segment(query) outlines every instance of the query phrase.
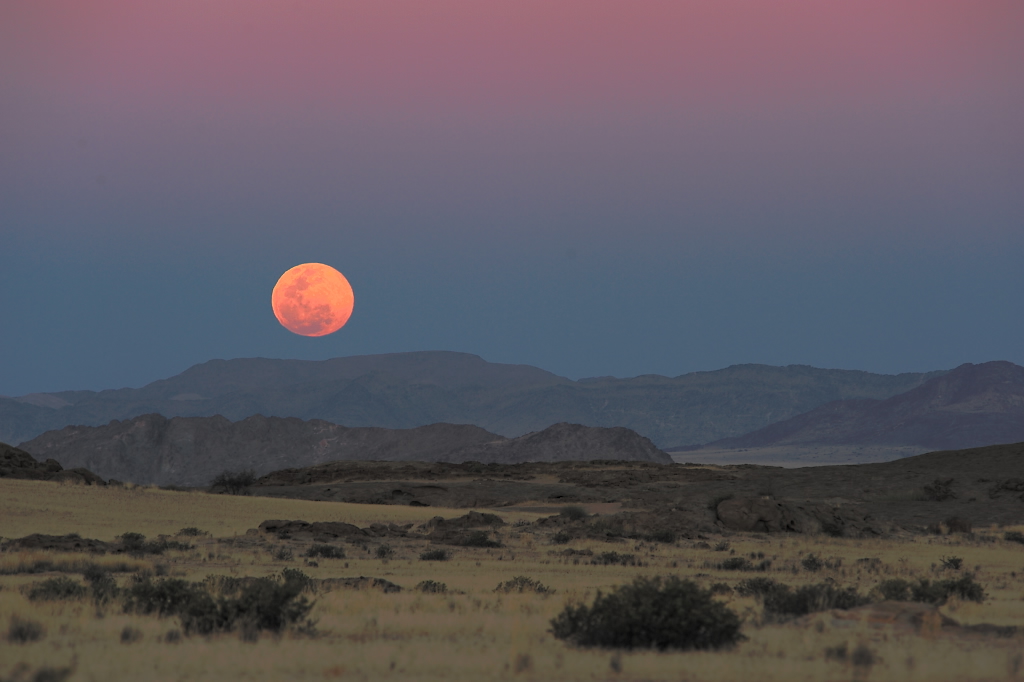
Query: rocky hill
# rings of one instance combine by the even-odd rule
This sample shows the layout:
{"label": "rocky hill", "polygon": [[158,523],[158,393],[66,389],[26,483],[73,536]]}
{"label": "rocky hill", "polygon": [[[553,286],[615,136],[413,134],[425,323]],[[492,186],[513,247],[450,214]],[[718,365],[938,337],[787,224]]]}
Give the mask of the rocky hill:
{"label": "rocky hill", "polygon": [[28,452],[0,442],[0,478],[6,478],[32,480],[61,481],[91,485],[106,485],[106,481],[85,468],[78,468],[67,470],[58,462],[52,459],[41,462],[32,457]]}
{"label": "rocky hill", "polygon": [[649,438],[660,447],[696,444],[744,434],[839,399],[884,399],[904,392],[941,373],[889,375],[798,366],[739,365],[711,372],[697,372],[674,377],[650,375],[626,379],[606,377],[573,381],[531,366],[490,363],[475,355],[447,352],[422,352],[339,358],[322,361],[254,359],[214,360],[191,368],[181,374],[140,388],[103,391],[71,391],[0,399],[0,440],[22,443],[50,430],[78,424],[96,426],[155,412],[167,417],[220,415],[237,422],[255,414],[325,420],[337,424],[405,429],[441,422],[473,424],[506,437],[516,437],[561,422],[607,427],[624,426]]}
{"label": "rocky hill", "polygon": [[440,423],[409,429],[390,429],[371,427],[344,427],[326,421],[254,416],[234,423],[221,416],[166,418],[154,413],[97,427],[75,426],[49,432],[22,445],[37,457],[58,460],[69,466],[87,467],[105,477],[142,484],[205,486],[221,471],[250,469],[260,475],[279,469],[309,466],[334,461],[513,462],[611,459],[668,463],[672,460],[645,438],[625,428],[601,428],[559,423],[542,431],[508,439],[475,426]]}
{"label": "rocky hill", "polygon": [[[958,449],[1024,441],[1024,367],[1002,361],[979,364],[965,364],[941,376],[932,378],[912,390],[884,400],[860,399],[831,402],[806,413],[739,437],[725,439],[708,444],[707,448],[762,448],[784,446],[857,445],[915,446],[927,449]],[[699,460],[699,452],[692,455]]]}

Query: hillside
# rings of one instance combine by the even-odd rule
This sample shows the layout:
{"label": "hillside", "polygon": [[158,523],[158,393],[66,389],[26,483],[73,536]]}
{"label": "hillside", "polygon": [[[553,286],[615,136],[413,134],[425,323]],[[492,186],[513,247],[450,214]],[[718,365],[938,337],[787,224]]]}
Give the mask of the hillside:
{"label": "hillside", "polygon": [[168,419],[155,413],[96,427],[74,426],[50,432],[23,444],[24,449],[38,459],[54,459],[69,467],[86,467],[104,477],[143,484],[203,486],[208,484],[221,471],[251,469],[259,476],[275,470],[339,461],[515,462],[611,459],[668,463],[672,460],[645,438],[625,428],[600,428],[561,424],[511,440],[471,425],[438,424],[399,430],[370,427],[349,428],[320,420],[255,416],[234,423],[221,416]]}
{"label": "hillside", "polygon": [[[1024,367],[1001,361],[974,365],[968,363],[902,394],[883,400],[862,399],[834,401],[803,414],[742,436],[709,443],[706,448],[726,449],[840,445],[876,446],[912,446],[928,449],[958,449],[1024,441]],[[699,460],[699,453],[691,455]]]}
{"label": "hillside", "polygon": [[509,438],[540,430],[557,422],[632,429],[664,447],[702,443],[743,434],[811,410],[830,401],[861,398],[884,399],[906,391],[941,373],[886,375],[798,366],[737,365],[717,371],[688,373],[674,378],[652,375],[623,379],[606,377],[573,381],[531,366],[490,363],[475,355],[449,352],[422,352],[339,358],[322,361],[255,359],[215,360],[195,366],[178,375],[140,388],[102,391],[71,391],[0,399],[0,441],[25,442],[49,430],[72,425],[97,426],[154,412],[168,417],[221,415],[235,422],[256,414],[324,420],[337,424],[407,429],[439,422],[472,424]]}

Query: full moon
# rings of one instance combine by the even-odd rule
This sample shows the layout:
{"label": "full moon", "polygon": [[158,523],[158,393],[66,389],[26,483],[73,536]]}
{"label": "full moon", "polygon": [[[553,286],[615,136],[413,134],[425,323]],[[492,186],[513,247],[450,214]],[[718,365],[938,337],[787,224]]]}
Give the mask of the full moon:
{"label": "full moon", "polygon": [[280,277],[273,290],[272,297],[272,308],[280,324],[295,334],[313,337],[318,337],[333,333],[346,324],[350,317],[354,306],[354,295],[351,285],[342,273],[330,266],[318,263],[305,263],[291,268]]}

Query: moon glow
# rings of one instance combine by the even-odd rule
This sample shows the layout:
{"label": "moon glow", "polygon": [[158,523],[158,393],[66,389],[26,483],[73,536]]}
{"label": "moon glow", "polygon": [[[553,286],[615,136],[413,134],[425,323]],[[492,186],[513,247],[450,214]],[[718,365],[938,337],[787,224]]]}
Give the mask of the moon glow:
{"label": "moon glow", "polygon": [[317,337],[331,334],[344,326],[351,316],[354,304],[354,295],[351,285],[342,273],[330,266],[318,263],[305,263],[291,268],[280,277],[273,290],[272,297],[272,308],[279,323],[293,333],[304,336]]}

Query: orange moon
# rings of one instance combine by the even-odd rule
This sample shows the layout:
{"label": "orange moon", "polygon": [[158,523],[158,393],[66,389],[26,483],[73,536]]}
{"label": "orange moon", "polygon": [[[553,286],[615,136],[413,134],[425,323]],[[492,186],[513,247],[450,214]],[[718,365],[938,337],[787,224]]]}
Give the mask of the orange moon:
{"label": "orange moon", "polygon": [[333,333],[346,324],[350,317],[354,306],[354,295],[351,285],[342,273],[330,266],[318,263],[305,263],[291,268],[280,277],[273,290],[272,297],[272,307],[277,320],[290,331],[299,335],[317,337]]}

